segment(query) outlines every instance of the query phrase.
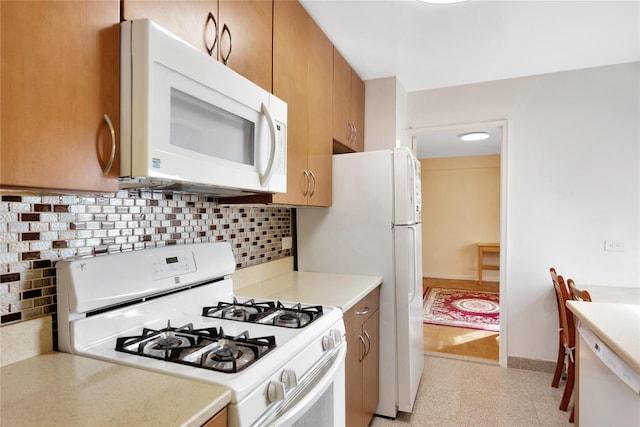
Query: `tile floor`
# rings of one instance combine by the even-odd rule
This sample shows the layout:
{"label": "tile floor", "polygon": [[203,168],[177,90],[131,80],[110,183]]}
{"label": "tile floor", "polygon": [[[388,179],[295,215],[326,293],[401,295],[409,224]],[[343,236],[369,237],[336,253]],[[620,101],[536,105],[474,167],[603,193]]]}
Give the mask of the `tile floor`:
{"label": "tile floor", "polygon": [[521,370],[500,368],[498,365],[436,356],[425,355],[425,368],[412,414],[400,412],[395,420],[374,416],[370,427],[388,427],[409,426],[434,427],[438,426],[457,427],[471,426],[476,427],[490,426],[527,427],[557,427],[574,426],[568,422],[569,413],[558,410],[563,384],[557,390],[551,387],[552,374]]}

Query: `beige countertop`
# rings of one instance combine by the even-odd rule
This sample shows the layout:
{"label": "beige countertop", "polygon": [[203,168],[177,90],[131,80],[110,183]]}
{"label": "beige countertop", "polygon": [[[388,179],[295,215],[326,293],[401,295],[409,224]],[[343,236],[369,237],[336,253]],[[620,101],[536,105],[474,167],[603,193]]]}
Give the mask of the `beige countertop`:
{"label": "beige countertop", "polygon": [[250,285],[234,289],[237,296],[279,300],[340,307],[344,313],[370,292],[382,283],[382,276],[369,276],[291,271]]}
{"label": "beige countertop", "polygon": [[598,337],[628,365],[637,373],[640,374],[640,305],[634,304],[607,303],[572,301],[568,301],[567,306],[583,324],[593,331]]}
{"label": "beige countertop", "polygon": [[50,352],[4,366],[0,369],[1,397],[0,426],[131,426],[151,425],[156,426],[201,426],[230,402],[230,391],[225,388],[136,369],[60,352]]}

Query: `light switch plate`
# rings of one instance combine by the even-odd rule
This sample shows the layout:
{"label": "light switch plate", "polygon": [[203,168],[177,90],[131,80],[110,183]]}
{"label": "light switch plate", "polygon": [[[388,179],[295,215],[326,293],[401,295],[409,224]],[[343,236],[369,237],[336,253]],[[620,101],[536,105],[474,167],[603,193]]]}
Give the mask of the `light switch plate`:
{"label": "light switch plate", "polygon": [[624,241],[616,240],[605,240],[605,246],[604,250],[607,251],[611,251],[624,252]]}

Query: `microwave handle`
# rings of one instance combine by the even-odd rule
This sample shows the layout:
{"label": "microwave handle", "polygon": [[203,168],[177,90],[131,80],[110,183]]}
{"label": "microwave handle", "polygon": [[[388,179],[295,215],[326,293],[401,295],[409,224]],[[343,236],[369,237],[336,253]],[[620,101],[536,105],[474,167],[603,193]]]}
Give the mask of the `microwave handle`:
{"label": "microwave handle", "polygon": [[276,125],[274,120],[267,106],[262,102],[262,112],[265,116],[270,129],[270,133],[271,145],[270,152],[269,161],[265,170],[264,174],[261,174],[260,179],[260,183],[262,187],[266,186],[269,182],[271,178],[273,171],[273,165],[275,160],[276,154],[276,146],[277,148],[276,139]]}

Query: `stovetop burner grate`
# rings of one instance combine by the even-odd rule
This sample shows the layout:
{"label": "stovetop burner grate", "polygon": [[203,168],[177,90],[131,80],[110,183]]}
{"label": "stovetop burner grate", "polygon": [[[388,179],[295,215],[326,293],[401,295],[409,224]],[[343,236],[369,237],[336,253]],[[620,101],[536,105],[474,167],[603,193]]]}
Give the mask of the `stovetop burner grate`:
{"label": "stovetop burner grate", "polygon": [[314,321],[323,314],[322,306],[304,306],[300,303],[296,303],[288,306],[279,301],[275,303],[271,301],[259,302],[252,299],[241,301],[234,297],[233,303],[220,302],[215,306],[204,307],[202,311],[203,316],[208,317],[252,323],[272,325],[289,328],[303,328]]}
{"label": "stovetop burner grate", "polygon": [[169,321],[167,327],[160,330],[144,328],[140,335],[116,338],[116,351],[178,363],[221,372],[234,373],[241,371],[276,347],[275,336],[251,338],[247,330],[236,336],[227,336],[222,329],[210,328],[194,329],[192,323],[177,328],[171,326]]}

